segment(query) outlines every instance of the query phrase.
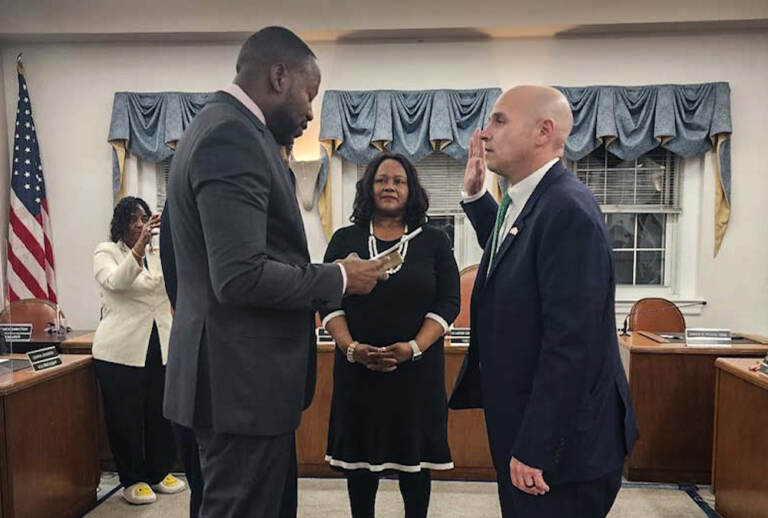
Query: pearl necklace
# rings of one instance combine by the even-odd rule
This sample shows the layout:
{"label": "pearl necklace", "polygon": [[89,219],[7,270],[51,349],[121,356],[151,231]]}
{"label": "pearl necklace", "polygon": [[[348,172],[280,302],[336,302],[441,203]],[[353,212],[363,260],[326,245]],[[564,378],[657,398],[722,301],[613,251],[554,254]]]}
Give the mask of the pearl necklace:
{"label": "pearl necklace", "polygon": [[[369,259],[379,254],[377,246],[376,239],[374,233],[373,220],[371,220],[369,224],[369,236],[368,241]],[[397,250],[401,255],[403,262],[399,265],[388,270],[386,272],[390,275],[396,274],[402,267],[405,261],[409,244],[408,240],[404,243],[401,242]],[[404,230],[404,235],[408,234],[408,227],[406,224]]]}

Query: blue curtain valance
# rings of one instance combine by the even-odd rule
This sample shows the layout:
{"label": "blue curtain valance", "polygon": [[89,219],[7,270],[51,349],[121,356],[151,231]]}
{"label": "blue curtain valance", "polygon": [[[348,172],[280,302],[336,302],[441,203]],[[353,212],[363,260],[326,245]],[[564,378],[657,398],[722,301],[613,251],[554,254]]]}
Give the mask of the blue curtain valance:
{"label": "blue curtain valance", "polygon": [[418,162],[437,149],[458,160],[467,159],[469,139],[473,131],[484,124],[491,112],[494,103],[501,93],[499,87],[474,90],[441,90],[407,91],[382,90],[368,91],[344,91],[332,90],[325,92],[322,106],[320,139],[330,150],[355,163],[367,163],[381,150],[387,149],[408,155]]}
{"label": "blue curtain valance", "polygon": [[[566,145],[566,157],[577,161],[604,144],[611,153],[625,160],[632,160],[659,146],[681,156],[692,157],[714,150],[716,157],[715,253],[719,250],[729,219],[731,190],[730,137],[731,133],[730,88],[726,82],[684,85],[556,87],[567,97],[573,111],[574,127]],[[323,99],[320,138],[326,149],[356,163],[366,163],[384,148],[403,153],[419,161],[437,149],[458,160],[466,160],[471,133],[477,128],[483,128],[501,91],[498,87],[477,90],[373,91],[326,91]],[[174,92],[156,93],[117,92],[115,96],[108,139],[113,147],[113,193],[117,201],[124,193],[124,160],[128,151],[146,160],[161,161],[173,155],[173,147],[196,114],[202,109],[211,94]]]}
{"label": "blue curtain valance", "polygon": [[[699,156],[713,149],[720,136],[729,136],[731,132],[730,101],[730,89],[727,82],[687,85],[660,85],[633,87],[605,86],[573,87],[557,87],[570,101],[574,118],[574,127],[566,145],[566,157],[572,160],[579,160],[604,144],[609,152],[624,160],[633,160],[659,146],[683,157]],[[724,161],[721,165],[726,196],[730,199],[730,164]]]}
{"label": "blue curtain valance", "polygon": [[207,103],[210,93],[189,93],[179,92],[145,93],[118,92],[115,94],[108,138],[113,147],[113,168],[112,177],[114,198],[118,201],[124,194],[124,161],[126,153],[130,152],[143,159],[158,162],[165,160],[173,155],[173,148],[192,119]]}
{"label": "blue curtain valance", "polygon": [[[568,98],[574,117],[574,127],[566,145],[566,157],[571,160],[581,159],[602,145],[611,153],[624,160],[633,160],[659,146],[683,157],[694,157],[714,149],[716,155],[717,183],[715,221],[715,254],[719,249],[729,220],[731,187],[730,146],[731,123],[730,110],[730,89],[727,82],[684,85],[556,87]],[[475,128],[483,127],[501,90],[496,88],[473,90],[375,91],[327,91],[323,100],[320,139],[328,150],[358,164],[369,162],[380,150],[387,149],[407,155],[418,161],[437,149],[458,160],[466,159],[470,137]]]}

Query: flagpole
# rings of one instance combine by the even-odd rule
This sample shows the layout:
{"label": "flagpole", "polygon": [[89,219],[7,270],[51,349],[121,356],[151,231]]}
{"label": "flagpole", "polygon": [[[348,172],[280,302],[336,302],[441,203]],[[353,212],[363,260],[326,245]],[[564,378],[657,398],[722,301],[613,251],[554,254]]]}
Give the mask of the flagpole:
{"label": "flagpole", "polygon": [[34,257],[42,268],[31,271],[25,269],[23,263],[15,259],[8,262],[8,272],[7,279],[9,295],[12,291],[14,299],[31,295],[56,302],[58,300],[56,286],[52,244],[51,225],[39,148],[24,71],[21,53],[16,60],[19,88],[18,93],[12,174],[10,185],[9,223],[23,217],[23,226],[9,224],[8,257],[27,254]]}
{"label": "flagpole", "polygon": [[[4,276],[4,285],[3,287],[4,291],[5,305],[8,306],[10,305],[10,284],[8,280],[7,272],[8,264],[7,260],[8,250],[10,247],[10,234],[6,240],[6,260]],[[23,76],[24,75],[24,71],[22,58],[23,54],[21,51],[17,56],[16,63],[17,72]],[[11,210],[10,201],[9,199],[9,215]]]}

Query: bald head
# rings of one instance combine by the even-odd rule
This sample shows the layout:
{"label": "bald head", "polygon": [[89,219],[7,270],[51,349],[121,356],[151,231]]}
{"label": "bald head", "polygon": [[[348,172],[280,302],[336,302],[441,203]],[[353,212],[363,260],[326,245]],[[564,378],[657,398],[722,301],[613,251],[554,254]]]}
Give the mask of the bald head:
{"label": "bald head", "polygon": [[485,144],[488,168],[516,182],[523,178],[553,158],[563,156],[566,141],[572,128],[573,120],[569,103],[563,94],[554,88],[543,86],[525,85],[515,87],[505,92],[497,101],[487,127],[480,135]]}
{"label": "bald head", "polygon": [[315,55],[303,40],[289,29],[283,27],[273,26],[264,28],[250,36],[242,46],[238,55],[236,65],[236,71],[241,81],[246,81],[260,75],[267,75],[271,66],[277,63],[282,63],[292,68],[304,66],[308,60],[315,60]]}
{"label": "bald head", "polygon": [[555,134],[552,142],[554,150],[558,152],[558,157],[563,155],[565,143],[572,128],[573,122],[572,112],[568,101],[562,93],[556,89],[548,86],[522,85],[513,88],[504,93],[497,101],[497,105],[503,105],[513,112],[523,117],[524,122],[532,127],[546,121],[551,121]]}

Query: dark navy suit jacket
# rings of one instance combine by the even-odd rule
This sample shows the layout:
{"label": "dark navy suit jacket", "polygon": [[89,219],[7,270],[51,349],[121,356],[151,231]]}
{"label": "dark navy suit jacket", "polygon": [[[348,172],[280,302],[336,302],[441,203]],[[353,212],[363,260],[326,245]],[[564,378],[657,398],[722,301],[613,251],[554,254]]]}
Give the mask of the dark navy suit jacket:
{"label": "dark navy suit jacket", "polygon": [[517,229],[504,236],[492,265],[488,264],[490,244],[498,206],[490,194],[463,207],[484,249],[471,300],[471,343],[450,401],[451,408],[484,408],[492,455],[496,467],[507,465],[511,456],[530,466],[542,469],[548,484],[592,480],[619,469],[638,435],[626,377],[619,356],[615,318],[615,289],[613,257],[603,217],[591,191],[558,161],[544,176],[513,225]]}

